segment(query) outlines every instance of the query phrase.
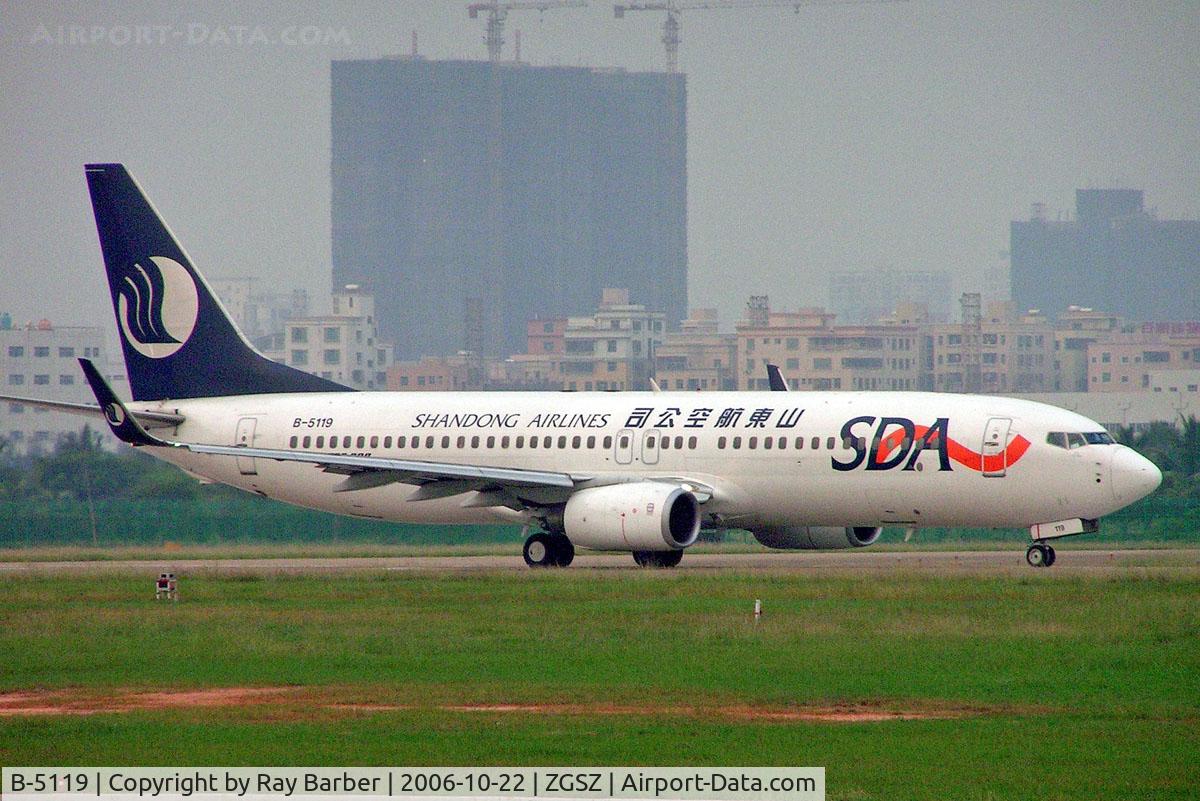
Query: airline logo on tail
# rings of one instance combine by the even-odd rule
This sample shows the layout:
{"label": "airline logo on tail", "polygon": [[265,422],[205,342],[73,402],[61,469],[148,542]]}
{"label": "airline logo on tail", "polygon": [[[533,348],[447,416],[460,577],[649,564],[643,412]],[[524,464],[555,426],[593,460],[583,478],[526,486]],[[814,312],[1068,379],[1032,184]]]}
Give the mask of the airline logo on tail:
{"label": "airline logo on tail", "polygon": [[194,280],[183,266],[172,259],[161,256],[150,256],[131,265],[122,276],[118,288],[118,323],[125,340],[139,353],[150,358],[160,359],[173,355],[187,342],[195,327],[199,309],[198,294]]}

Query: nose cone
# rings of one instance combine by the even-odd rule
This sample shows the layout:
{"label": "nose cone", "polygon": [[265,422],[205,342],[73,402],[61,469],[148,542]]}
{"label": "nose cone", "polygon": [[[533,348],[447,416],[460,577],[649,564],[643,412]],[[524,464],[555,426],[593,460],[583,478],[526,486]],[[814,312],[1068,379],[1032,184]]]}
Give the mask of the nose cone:
{"label": "nose cone", "polygon": [[1151,493],[1162,483],[1162,472],[1150,461],[1133,450],[1123,446],[1118,446],[1113,455],[1111,471],[1112,478],[1111,485],[1116,500],[1123,505],[1128,505]]}

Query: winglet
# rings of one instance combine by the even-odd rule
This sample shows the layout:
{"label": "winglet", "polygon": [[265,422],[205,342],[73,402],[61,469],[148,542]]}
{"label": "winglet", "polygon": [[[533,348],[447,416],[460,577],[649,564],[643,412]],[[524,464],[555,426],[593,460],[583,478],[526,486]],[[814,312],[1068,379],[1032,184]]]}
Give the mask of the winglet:
{"label": "winglet", "polygon": [[137,446],[170,446],[171,444],[150,435],[127,409],[123,403],[116,395],[90,360],[85,358],[78,358],[79,363],[103,412],[113,434],[126,443]]}
{"label": "winglet", "polygon": [[778,366],[777,365],[768,363],[767,368],[769,384],[770,391],[788,391],[788,386]]}

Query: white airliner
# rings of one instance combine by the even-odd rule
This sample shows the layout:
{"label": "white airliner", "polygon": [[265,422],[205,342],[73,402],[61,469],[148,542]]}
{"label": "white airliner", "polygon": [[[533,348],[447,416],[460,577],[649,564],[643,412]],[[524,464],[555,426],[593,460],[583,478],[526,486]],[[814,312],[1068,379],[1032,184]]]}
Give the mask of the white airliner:
{"label": "white airliner", "polygon": [[1159,485],[1162,474],[1149,460],[1112,440],[1100,425],[1074,412],[1005,397],[903,392],[412,393],[358,392],[265,359],[239,333],[198,271],[122,165],[98,164],[85,167],[132,393],[132,403],[121,402],[88,360],[79,360],[100,404],[94,406],[3,398],[105,417],[116,436],[200,477],[297,505],[378,520],[451,524],[516,523],[535,529],[523,546],[530,566],[566,566],[577,548],[631,552],[639,566],[675,566],[703,528],[750,530],[763,545],[781,549],[837,549],[872,545],[884,526],[1030,527],[1029,564],[1048,567],[1056,558],[1048,540],[1097,530],[1097,519],[1145,496]]}

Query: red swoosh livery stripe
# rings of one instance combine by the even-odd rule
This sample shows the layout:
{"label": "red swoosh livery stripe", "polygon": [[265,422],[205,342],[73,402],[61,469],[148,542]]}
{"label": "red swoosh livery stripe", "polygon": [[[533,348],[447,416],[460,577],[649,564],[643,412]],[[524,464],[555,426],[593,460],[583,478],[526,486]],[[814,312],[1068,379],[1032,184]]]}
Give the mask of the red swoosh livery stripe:
{"label": "red swoosh livery stripe", "polygon": [[[947,454],[954,461],[969,469],[977,471],[997,472],[1014,465],[1021,459],[1030,447],[1030,441],[1018,434],[1008,445],[1003,453],[991,454],[985,459],[981,453],[972,450],[953,439],[947,438]],[[883,462],[900,445],[904,438],[904,430],[899,428],[882,438],[876,456],[878,462]],[[929,431],[929,426],[914,425],[915,438],[919,440]]]}

